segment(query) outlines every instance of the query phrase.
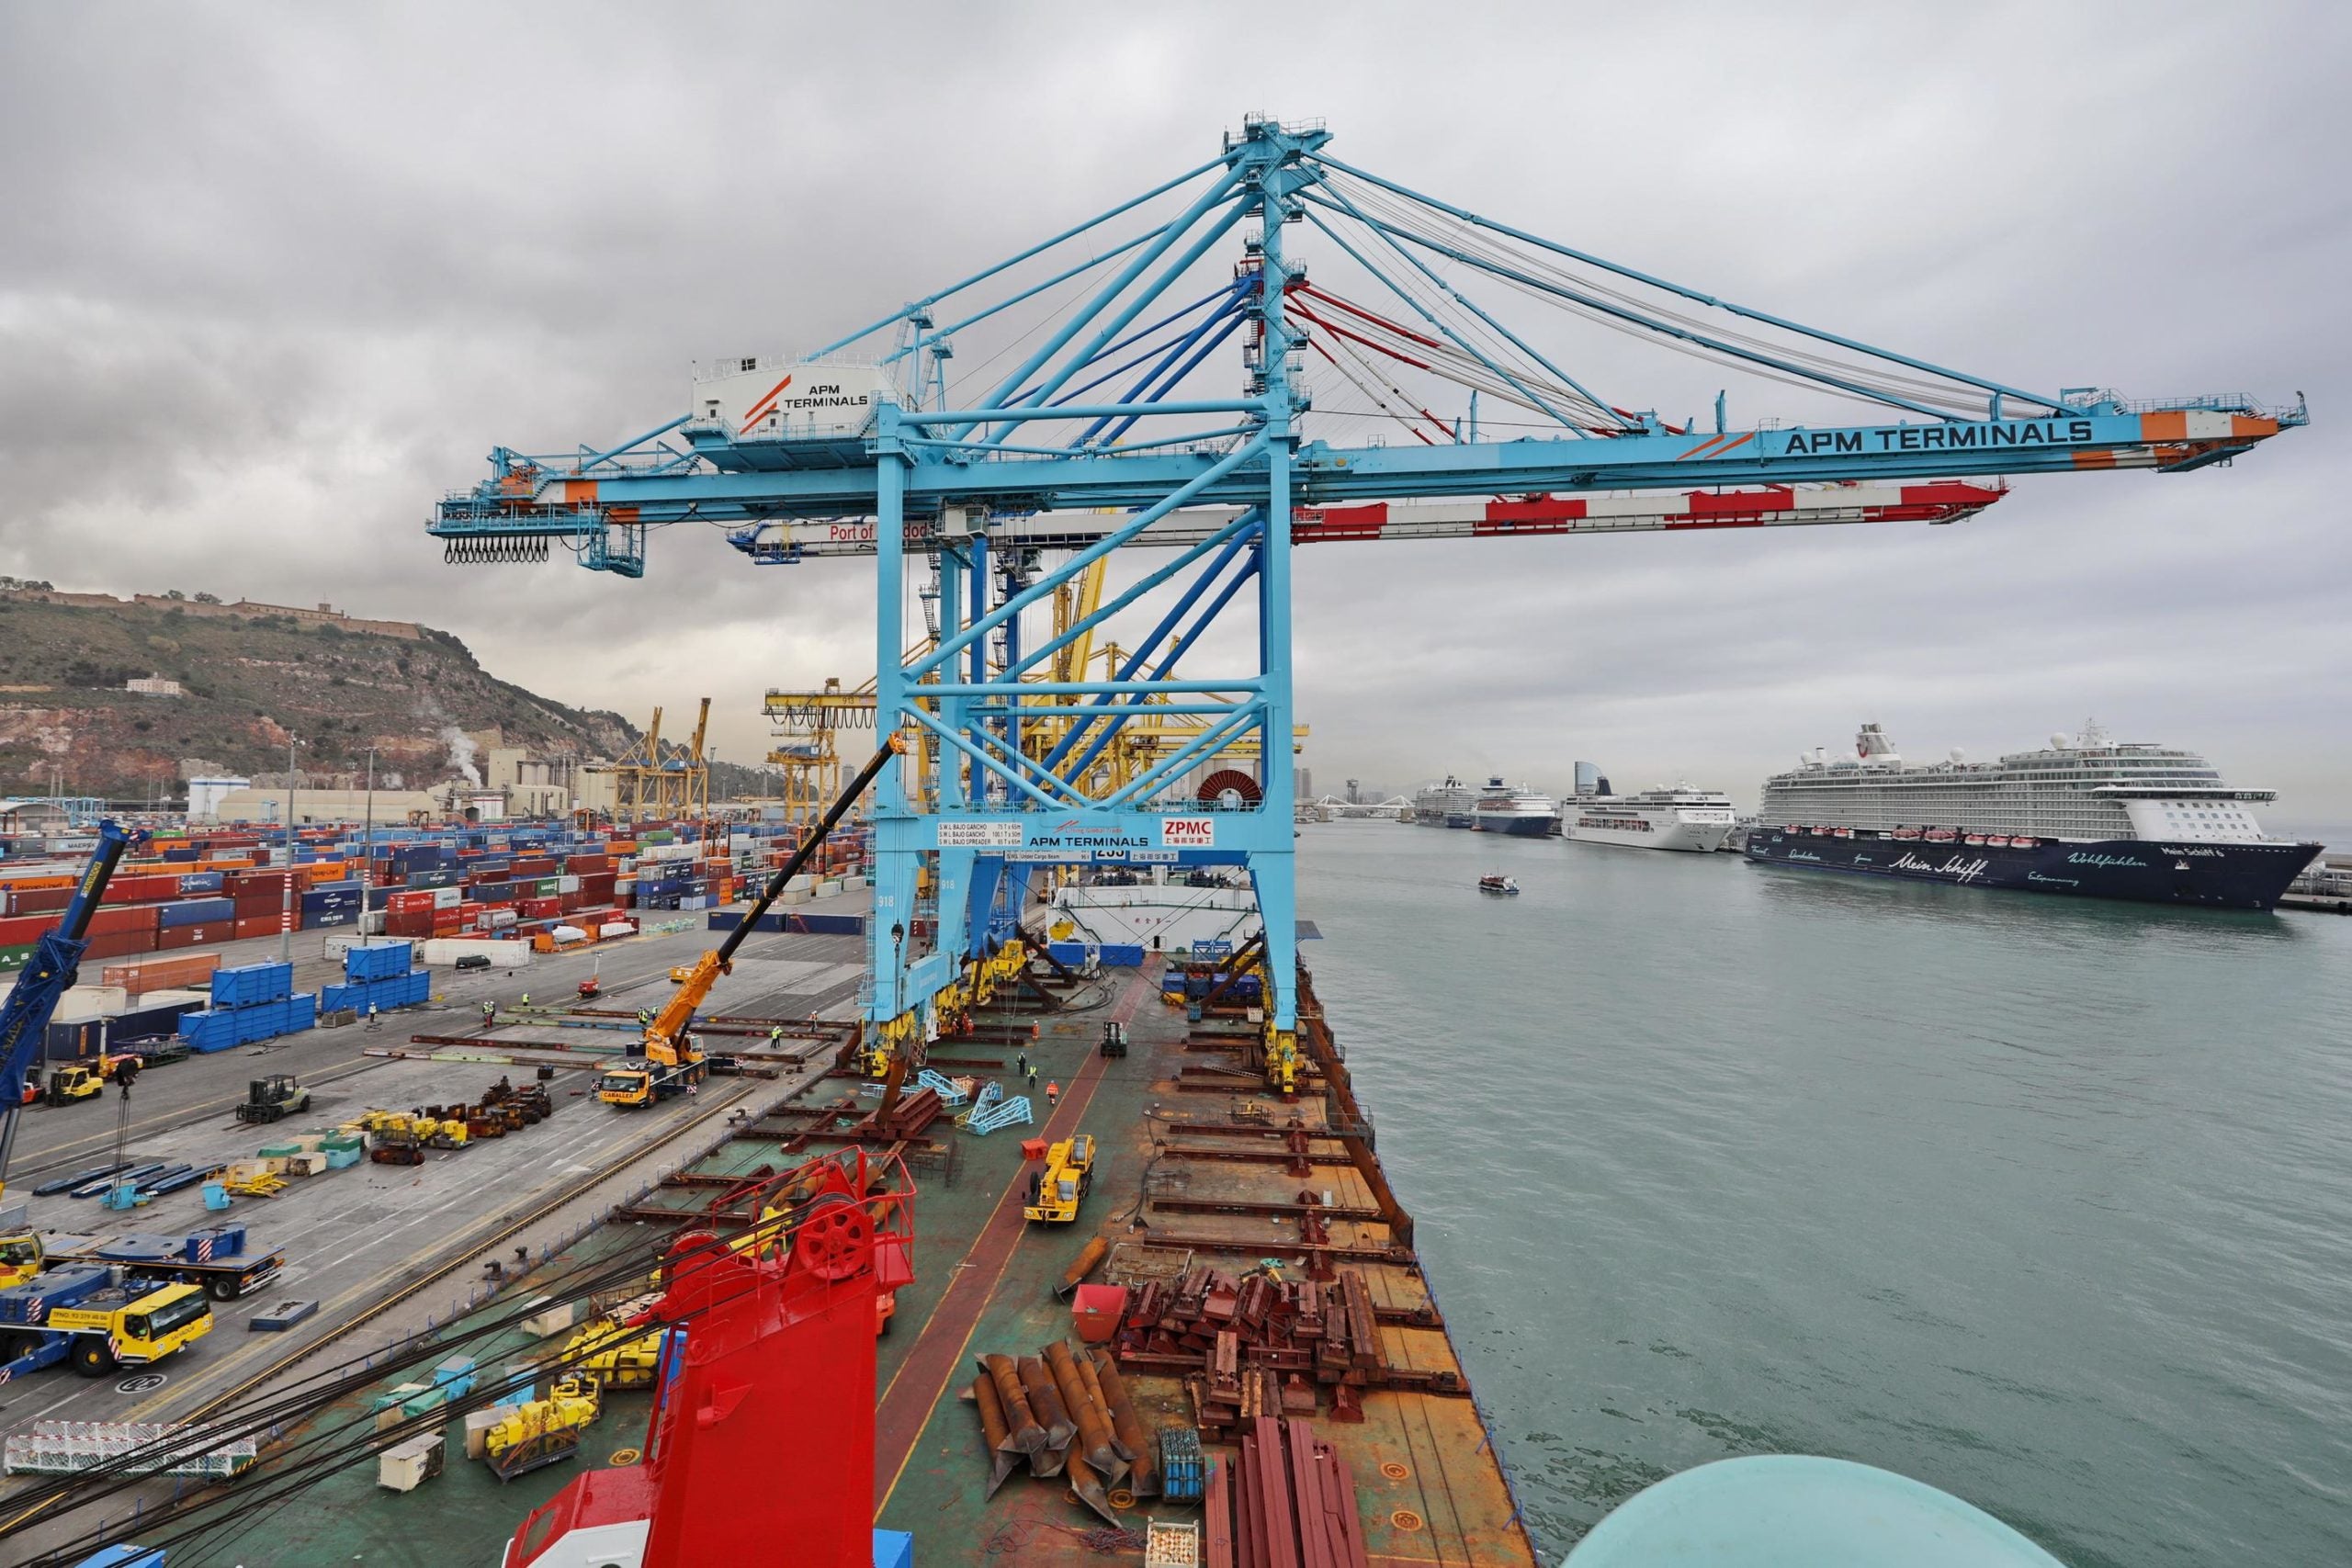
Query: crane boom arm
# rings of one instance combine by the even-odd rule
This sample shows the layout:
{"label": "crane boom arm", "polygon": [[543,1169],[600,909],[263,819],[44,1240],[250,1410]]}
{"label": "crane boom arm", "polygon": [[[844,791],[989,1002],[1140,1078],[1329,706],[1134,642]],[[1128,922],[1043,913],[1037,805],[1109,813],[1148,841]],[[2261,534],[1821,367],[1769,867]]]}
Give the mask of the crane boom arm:
{"label": "crane boom arm", "polygon": [[77,982],[79,963],[86,948],[88,928],[112,874],[130,841],[130,834],[109,818],[98,824],[97,841],[88,863],[56,926],[42,935],[32,956],[0,1007],[0,1196],[5,1194],[6,1171],[22,1105],[24,1078],[41,1049],[49,1021],[60,999]]}
{"label": "crane boom arm", "polygon": [[794,876],[797,874],[887,763],[902,750],[903,743],[895,734],[887,739],[841,794],[785,864],[772,875],[761,895],[718,947],[701,955],[646,1030],[642,1051],[647,1059],[662,1066],[676,1066],[684,1055],[684,1038],[693,1018],[719,977],[730,971],[732,956]]}

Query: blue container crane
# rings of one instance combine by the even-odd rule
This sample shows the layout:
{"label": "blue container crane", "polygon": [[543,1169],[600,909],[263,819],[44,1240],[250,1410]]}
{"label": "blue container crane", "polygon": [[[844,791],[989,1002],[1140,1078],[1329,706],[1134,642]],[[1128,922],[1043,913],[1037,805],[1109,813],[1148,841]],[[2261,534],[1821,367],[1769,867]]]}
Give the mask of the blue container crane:
{"label": "blue container crane", "polygon": [[[1265,1063],[1275,1088],[1291,1089],[1298,1064],[1293,808],[1292,546],[1297,543],[1911,521],[1951,525],[1999,501],[2009,475],[2193,470],[2242,457],[2309,415],[2234,394],[2133,401],[2101,388],[2023,388],[1801,323],[1475,212],[1338,159],[1325,127],[1251,118],[1204,164],[794,359],[752,355],[697,367],[685,412],[631,440],[536,457],[495,447],[488,479],[443,498],[428,527],[452,562],[542,558],[559,543],[588,568],[641,577],[649,528],[714,522],[757,564],[842,552],[876,558],[877,732],[922,743],[876,784],[871,980],[860,1005],[875,1056],[921,1055],[1029,902],[1027,879],[1046,863],[1245,866],[1264,923]],[[1696,363],[1710,378],[1712,429],[1611,395],[1562,348],[1569,333],[1611,334],[1594,363],[1614,375],[1625,339]],[[1196,735],[1126,777],[1094,765],[1126,726],[1196,719]],[[1135,615],[1117,665],[1072,672],[1050,662],[1122,613]],[[1716,372],[1798,403],[1739,429]],[[1246,790],[1191,777],[1237,747],[1261,759]],[[1039,638],[1023,617],[1051,606],[1057,624]],[[910,636],[909,599],[921,601],[929,637]]]}
{"label": "blue container crane", "polygon": [[35,1068],[55,1007],[78,980],[78,964],[87,947],[87,930],[113,872],[133,840],[131,834],[110,818],[98,822],[96,842],[88,863],[57,924],[40,937],[28,961],[0,1007],[0,1197],[5,1197],[6,1173],[25,1096],[27,1075]]}

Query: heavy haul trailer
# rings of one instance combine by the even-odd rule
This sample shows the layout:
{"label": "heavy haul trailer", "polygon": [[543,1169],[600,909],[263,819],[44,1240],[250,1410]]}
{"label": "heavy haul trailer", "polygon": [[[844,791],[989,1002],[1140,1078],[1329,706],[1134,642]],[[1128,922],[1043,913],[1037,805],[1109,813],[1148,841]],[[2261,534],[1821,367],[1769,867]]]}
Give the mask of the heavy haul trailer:
{"label": "heavy haul trailer", "polygon": [[114,1269],[88,1265],[53,1270],[0,1293],[0,1382],[68,1360],[85,1377],[99,1377],[119,1367],[148,1364],[175,1353],[209,1333],[212,1325],[211,1306],[204,1289],[187,1283],[157,1283],[134,1276],[118,1284]]}
{"label": "heavy haul trailer", "polygon": [[119,1236],[56,1235],[37,1242],[49,1265],[88,1265],[119,1269],[152,1284],[183,1283],[199,1286],[215,1301],[230,1302],[265,1286],[278,1276],[284,1266],[283,1249],[248,1252],[245,1225],[231,1223],[180,1235],[126,1235]]}

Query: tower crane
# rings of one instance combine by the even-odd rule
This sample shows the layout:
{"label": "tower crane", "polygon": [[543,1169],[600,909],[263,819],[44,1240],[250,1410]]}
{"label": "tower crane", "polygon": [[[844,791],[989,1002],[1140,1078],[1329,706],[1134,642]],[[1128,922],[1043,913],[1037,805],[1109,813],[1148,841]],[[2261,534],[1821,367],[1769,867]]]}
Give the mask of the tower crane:
{"label": "tower crane", "polygon": [[[878,775],[869,1037],[917,1051],[992,940],[1028,867],[1050,861],[1245,865],[1265,921],[1266,1069],[1283,1082],[1297,1065],[1291,752],[1293,661],[1290,648],[1295,544],[1965,520],[2000,501],[2008,479],[2046,474],[2182,473],[2233,461],[2309,416],[2233,394],[2138,400],[2099,387],[2028,388],[1797,321],[1451,203],[1338,157],[1325,127],[1250,118],[1199,166],[790,359],[753,355],[697,367],[684,407],[643,436],[542,457],[495,448],[487,478],[442,500],[428,526],[452,558],[497,558],[563,544],[592,568],[641,575],[648,532],[681,521],[718,522],[757,564],[852,552],[876,560],[877,729],[927,741],[927,755]],[[1649,401],[1608,391],[1577,355],[1608,333],[1675,355]],[[1129,725],[1175,716],[1200,721],[1198,733],[1121,781],[1093,765]],[[1261,791],[1189,799],[1182,783],[1201,761],[1247,737],[1261,748]],[[1107,678],[1056,661],[1123,615],[1135,626]],[[1731,420],[1731,380],[1774,399],[1771,418]],[[1101,563],[1133,549],[1134,581],[1086,592]],[[910,583],[938,626],[910,656]],[[1046,630],[1030,615],[1069,588],[1073,614]],[[1069,722],[1041,755],[1028,742],[1038,722]],[[919,918],[918,883],[936,888],[936,922]],[[1713,417],[1660,412],[1669,397]]]}

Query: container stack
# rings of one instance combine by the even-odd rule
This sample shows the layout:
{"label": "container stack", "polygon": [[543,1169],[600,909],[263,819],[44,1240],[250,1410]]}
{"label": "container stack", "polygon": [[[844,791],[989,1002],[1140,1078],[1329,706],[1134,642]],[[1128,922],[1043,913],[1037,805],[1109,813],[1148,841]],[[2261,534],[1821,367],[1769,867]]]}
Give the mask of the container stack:
{"label": "container stack", "polygon": [[211,978],[211,1008],[183,1014],[178,1032],[197,1053],[209,1053],[312,1029],[316,1025],[317,996],[291,992],[292,967],[287,963],[271,963],[216,970]]}
{"label": "container stack", "polygon": [[353,944],[345,953],[345,984],[322,988],[320,1004],[329,1012],[348,1010],[358,1015],[420,1004],[430,998],[430,972],[413,966],[413,945],[407,940]]}

